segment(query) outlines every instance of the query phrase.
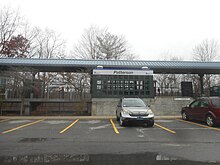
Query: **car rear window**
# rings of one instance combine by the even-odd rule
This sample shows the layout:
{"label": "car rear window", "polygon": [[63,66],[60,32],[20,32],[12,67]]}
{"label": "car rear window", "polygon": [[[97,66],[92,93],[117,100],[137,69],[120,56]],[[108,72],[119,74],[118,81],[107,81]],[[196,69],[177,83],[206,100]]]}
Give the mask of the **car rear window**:
{"label": "car rear window", "polygon": [[218,98],[210,100],[212,101],[212,104],[214,107],[218,107],[219,109],[220,105],[220,98]]}

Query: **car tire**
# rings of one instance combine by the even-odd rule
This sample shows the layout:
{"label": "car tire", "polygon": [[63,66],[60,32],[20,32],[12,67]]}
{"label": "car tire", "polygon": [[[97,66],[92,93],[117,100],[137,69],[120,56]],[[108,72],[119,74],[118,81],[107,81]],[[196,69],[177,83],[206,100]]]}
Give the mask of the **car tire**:
{"label": "car tire", "polygon": [[147,123],[147,127],[153,127],[154,125],[154,121]]}
{"label": "car tire", "polygon": [[206,118],[206,124],[211,127],[215,126],[215,124],[214,117],[211,115],[207,115]]}
{"label": "car tire", "polygon": [[189,118],[185,111],[183,111],[182,114],[182,119],[185,120],[189,120]]}
{"label": "car tire", "polygon": [[125,126],[126,125],[124,120],[123,120],[122,116],[120,116],[119,121],[120,126]]}

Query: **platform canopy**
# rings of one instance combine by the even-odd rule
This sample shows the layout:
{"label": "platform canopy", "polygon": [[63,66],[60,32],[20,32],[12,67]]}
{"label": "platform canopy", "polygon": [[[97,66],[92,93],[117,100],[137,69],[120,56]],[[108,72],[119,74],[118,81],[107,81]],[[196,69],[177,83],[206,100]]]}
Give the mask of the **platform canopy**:
{"label": "platform canopy", "polygon": [[94,60],[72,59],[39,59],[31,58],[33,59],[13,58],[0,58],[0,67],[1,71],[6,70],[11,70],[17,67],[24,69],[25,71],[29,71],[32,69],[42,72],[87,72],[90,70],[97,68],[97,66],[102,66],[103,68],[122,69],[140,69],[143,67],[147,67],[152,70],[153,70],[154,74],[212,74],[220,74],[220,62],[207,62],[185,61],[154,61],[132,60]]}

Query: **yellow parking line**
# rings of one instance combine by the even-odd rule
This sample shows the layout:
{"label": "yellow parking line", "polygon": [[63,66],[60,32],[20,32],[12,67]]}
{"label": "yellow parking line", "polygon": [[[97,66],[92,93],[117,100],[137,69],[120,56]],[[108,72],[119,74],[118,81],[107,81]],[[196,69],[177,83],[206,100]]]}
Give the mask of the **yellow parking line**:
{"label": "yellow parking line", "polygon": [[112,119],[110,119],[110,121],[114,130],[115,133],[118,134],[119,134],[119,132],[114,123]]}
{"label": "yellow parking line", "polygon": [[76,120],[64,129],[61,131],[60,130],[60,134],[64,133],[66,131],[79,121],[79,119]]}
{"label": "yellow parking line", "polygon": [[161,128],[171,133],[176,134],[176,132],[169,129],[160,125],[155,123],[154,125],[156,125],[156,126]]}
{"label": "yellow parking line", "polygon": [[0,123],[11,120],[9,119],[2,119],[4,120],[0,120]]}
{"label": "yellow parking line", "polygon": [[196,125],[201,127],[210,129],[218,131],[220,131],[220,129],[219,128],[211,127],[204,125],[192,122],[179,119],[177,119],[175,120],[179,121],[191,124]]}
{"label": "yellow parking line", "polygon": [[23,125],[20,126],[6,131],[2,132],[2,134],[5,134],[19,129],[32,125],[40,122],[44,120],[45,119],[40,119],[42,120],[38,120],[34,122],[33,122]]}

